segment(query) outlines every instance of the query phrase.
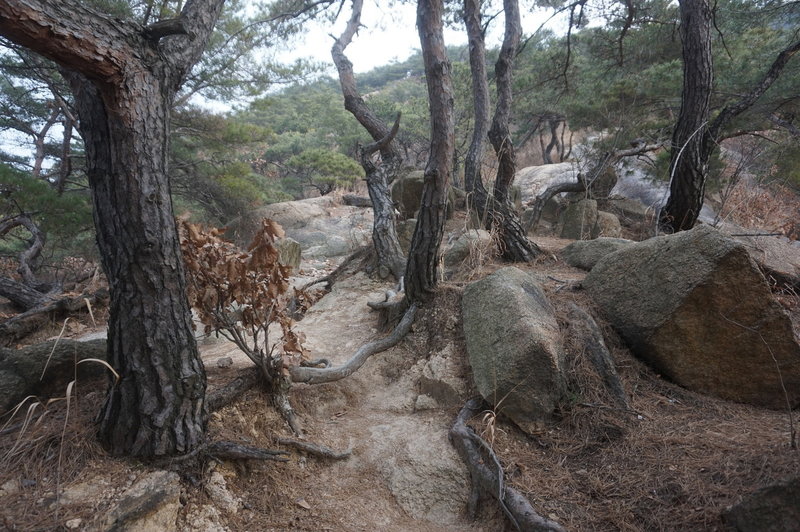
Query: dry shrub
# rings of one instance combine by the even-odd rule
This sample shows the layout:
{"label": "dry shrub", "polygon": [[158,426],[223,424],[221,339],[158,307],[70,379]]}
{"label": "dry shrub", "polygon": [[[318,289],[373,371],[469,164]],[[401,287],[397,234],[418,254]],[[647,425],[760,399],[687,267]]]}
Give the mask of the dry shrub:
{"label": "dry shrub", "polygon": [[[288,367],[299,364],[306,359],[301,337],[292,330],[291,306],[294,302],[301,307],[312,304],[306,294],[291,287],[289,283],[289,268],[279,263],[279,252],[274,243],[285,235],[280,225],[270,219],[263,219],[259,230],[245,251],[221,237],[225,229],[204,228],[180,219],[181,247],[187,272],[189,301],[204,325],[206,334],[216,330],[233,342],[262,370],[270,381],[288,376]],[[280,342],[271,342],[269,335],[271,323],[276,323],[282,332]]]}
{"label": "dry shrub", "polygon": [[752,183],[747,180],[740,180],[732,188],[720,212],[721,219],[728,220],[744,227],[780,232],[785,236],[797,240],[800,236],[800,221],[798,221],[798,206],[800,202],[800,196],[790,187],[775,183],[764,185]]}

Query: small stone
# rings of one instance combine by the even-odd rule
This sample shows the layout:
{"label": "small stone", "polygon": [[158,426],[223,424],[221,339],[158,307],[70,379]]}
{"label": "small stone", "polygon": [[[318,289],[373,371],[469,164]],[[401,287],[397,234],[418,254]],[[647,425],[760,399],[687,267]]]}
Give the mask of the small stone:
{"label": "small stone", "polygon": [[437,408],[438,404],[434,398],[426,394],[422,394],[417,397],[414,407],[415,411],[429,410]]}
{"label": "small stone", "polygon": [[219,358],[216,362],[217,367],[222,368],[227,368],[232,366],[233,362],[232,358],[230,357],[221,357],[223,358]]}
{"label": "small stone", "polygon": [[75,518],[67,521],[66,521],[65,525],[67,529],[76,529],[80,527],[82,523],[82,519],[80,518]]}

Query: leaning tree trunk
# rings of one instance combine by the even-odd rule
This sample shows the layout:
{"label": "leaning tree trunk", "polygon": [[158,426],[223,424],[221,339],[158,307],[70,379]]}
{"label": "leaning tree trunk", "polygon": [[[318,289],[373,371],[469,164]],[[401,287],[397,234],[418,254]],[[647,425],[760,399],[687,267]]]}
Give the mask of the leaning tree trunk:
{"label": "leaning tree trunk", "polygon": [[706,174],[711,151],[710,140],[706,134],[710,109],[710,101],[713,82],[712,41],[712,10],[707,0],[680,0],[683,67],[683,83],[681,107],[671,143],[670,176],[670,196],[660,215],[660,224],[667,230],[673,232],[690,229],[694,226],[703,204]]}
{"label": "leaning tree trunk", "polygon": [[[485,48],[479,0],[464,0],[464,19],[468,34],[471,73],[475,114],[473,135],[465,162],[465,185],[473,208],[488,229],[497,228],[503,241],[502,250],[504,257],[512,261],[529,262],[540,253],[538,246],[529,241],[518,217],[506,199],[508,187],[513,180],[516,169],[515,154],[508,132],[508,119],[510,111],[511,86],[510,69],[513,65],[513,55],[519,40],[519,13],[515,0],[507,0],[506,12],[507,22],[503,50],[497,64],[497,79],[499,96],[497,108],[491,130],[489,130],[489,95],[485,59]],[[490,197],[483,184],[481,174],[484,139],[488,136],[492,140],[499,162],[499,166],[495,188],[495,197]],[[508,142],[501,141],[496,145],[492,134],[508,137]],[[504,57],[503,53],[512,55],[511,59]],[[503,194],[503,198],[496,197],[499,191]],[[501,80],[500,71],[504,74]]]}
{"label": "leaning tree trunk", "polygon": [[0,34],[55,61],[64,69],[75,94],[81,130],[86,148],[88,173],[92,193],[98,244],[111,292],[111,310],[108,329],[108,358],[122,379],[110,389],[100,417],[99,437],[113,454],[149,456],[189,452],[203,442],[207,417],[204,404],[206,378],[193,335],[177,231],[172,209],[167,168],[169,108],[188,71],[199,58],[221,10],[223,0],[188,0],[179,18],[161,22],[146,28],[120,20],[113,20],[75,0],[7,0],[0,3]]}
{"label": "leaning tree trunk", "polygon": [[406,269],[406,300],[411,303],[424,302],[433,292],[438,280],[439,250],[444,231],[448,187],[452,170],[454,147],[454,120],[453,111],[454,101],[451,77],[451,66],[447,57],[443,34],[443,0],[419,0],[417,7],[417,22],[424,62],[431,120],[431,144],[429,157],[424,174],[424,181],[419,215],[413,236]]}
{"label": "leaning tree trunk", "polygon": [[376,116],[358,92],[352,65],[344,52],[358,29],[364,0],[353,0],[353,12],[344,32],[334,43],[331,53],[338,72],[346,109],[351,113],[368,132],[376,143],[384,143],[380,146],[381,163],[377,165],[372,163],[370,150],[362,150],[360,157],[362,166],[366,173],[366,181],[374,212],[373,241],[378,259],[378,272],[384,277],[383,272],[391,273],[399,281],[403,275],[406,261],[397,236],[395,211],[390,192],[389,185],[394,179],[401,165],[402,157],[394,147],[390,129],[381,119]]}

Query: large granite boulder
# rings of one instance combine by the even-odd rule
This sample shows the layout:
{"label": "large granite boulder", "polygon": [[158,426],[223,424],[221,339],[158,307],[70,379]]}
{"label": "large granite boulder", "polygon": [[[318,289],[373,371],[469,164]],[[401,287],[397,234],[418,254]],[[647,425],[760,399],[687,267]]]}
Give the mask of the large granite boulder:
{"label": "large granite boulder", "polygon": [[506,267],[466,287],[462,300],[463,324],[467,351],[475,382],[480,394],[501,413],[507,416],[524,431],[532,434],[550,419],[563,390],[563,350],[560,332],[553,308],[542,289],[530,275],[514,267]]}
{"label": "large granite boulder", "polygon": [[593,240],[581,240],[571,243],[562,250],[561,254],[565,262],[574,267],[589,271],[594,267],[596,263],[607,255],[615,252],[634,242],[626,239],[600,237]]}
{"label": "large granite boulder", "polygon": [[592,238],[592,233],[596,225],[598,216],[597,201],[592,199],[584,199],[569,205],[564,214],[561,234],[561,238],[580,240],[584,240]]}
{"label": "large granite boulder", "polygon": [[601,259],[582,283],[606,317],[621,334],[637,355],[649,363],[660,373],[686,388],[730,400],[773,408],[785,408],[788,400],[794,408],[800,403],[800,348],[789,317],[773,298],[765,278],[742,245],[708,226],[699,226],[692,230],[629,245]]}

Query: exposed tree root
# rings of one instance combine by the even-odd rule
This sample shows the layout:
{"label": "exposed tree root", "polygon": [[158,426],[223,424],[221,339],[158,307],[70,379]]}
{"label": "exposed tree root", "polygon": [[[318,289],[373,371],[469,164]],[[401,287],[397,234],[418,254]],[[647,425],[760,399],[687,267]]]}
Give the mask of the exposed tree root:
{"label": "exposed tree root", "polygon": [[408,333],[414,320],[418,308],[416,304],[412,304],[405,312],[400,322],[388,336],[368,343],[358,349],[351,359],[342,366],[326,368],[313,368],[298,366],[294,366],[289,369],[291,380],[296,383],[301,382],[311,384],[325,383],[340,380],[350,375],[360,368],[368,358],[374,354],[381,352],[394,346]]}
{"label": "exposed tree root", "polygon": [[234,402],[246,392],[260,382],[261,376],[257,367],[249,367],[240,371],[235,378],[223,387],[207,394],[206,399],[206,407],[209,412],[214,412]]}
{"label": "exposed tree root", "polygon": [[331,273],[318,279],[313,280],[302,286],[301,290],[306,290],[312,286],[322,283],[327,283],[329,288],[345,275],[350,267],[357,261],[363,261],[369,258],[374,249],[370,246],[363,246],[355,251],[345,258],[343,262]]}
{"label": "exposed tree root", "polygon": [[305,452],[316,457],[321,458],[335,460],[341,460],[346,459],[352,455],[352,449],[340,452],[325,446],[288,438],[277,438],[277,444],[290,446]]}
{"label": "exposed tree root", "polygon": [[236,443],[228,441],[218,441],[211,444],[204,450],[204,454],[220,460],[229,459],[247,459],[268,460],[284,462],[289,461],[287,452],[278,450],[271,450],[253,446]]}
{"label": "exposed tree root", "polygon": [[482,400],[478,398],[468,400],[459,413],[454,424],[449,433],[451,442],[468,467],[472,479],[473,489],[470,501],[470,515],[475,516],[476,506],[482,494],[489,494],[497,500],[505,514],[517,531],[564,532],[564,528],[559,524],[540,515],[534,510],[527,498],[512,487],[505,486],[503,469],[497,457],[488,444],[466,425],[466,421],[481,412]]}

